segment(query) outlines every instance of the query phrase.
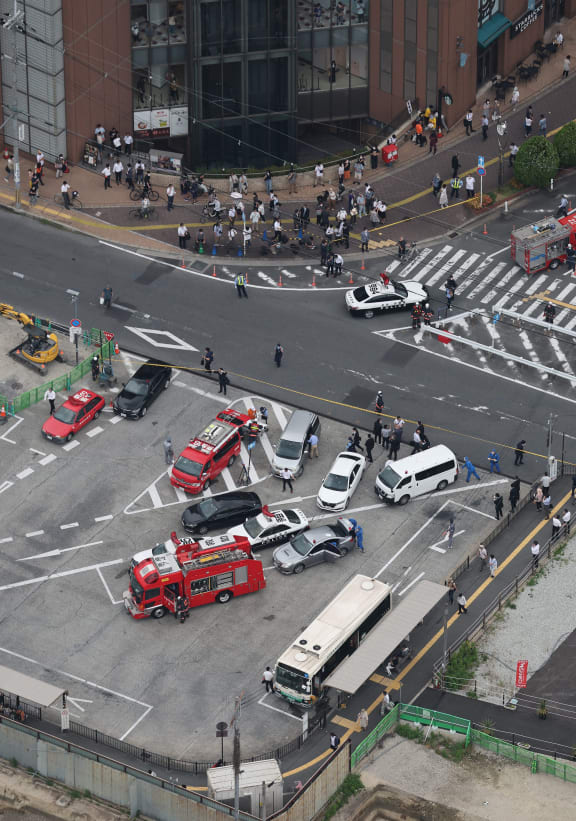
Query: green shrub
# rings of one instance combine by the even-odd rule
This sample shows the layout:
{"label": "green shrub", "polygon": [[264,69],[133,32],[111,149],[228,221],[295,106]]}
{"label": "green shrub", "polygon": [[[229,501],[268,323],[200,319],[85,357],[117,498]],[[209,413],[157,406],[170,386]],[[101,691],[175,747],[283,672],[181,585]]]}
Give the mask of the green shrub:
{"label": "green shrub", "polygon": [[452,656],[446,668],[445,676],[446,686],[447,689],[455,690],[462,689],[465,683],[469,681],[473,676],[479,662],[478,651],[475,644],[469,641],[465,641],[457,651]]}
{"label": "green shrub", "polygon": [[407,739],[414,740],[421,742],[423,739],[423,733],[421,728],[415,727],[409,724],[400,723],[396,726],[395,733]]}
{"label": "green shrub", "polygon": [[569,167],[576,166],[576,122],[571,121],[558,131],[554,137],[553,144],[558,154],[560,165],[563,167]]}
{"label": "green shrub", "polygon": [[555,178],[559,167],[559,157],[555,146],[542,136],[534,136],[524,142],[519,150],[514,163],[514,175],[517,180],[525,185],[534,186],[544,189],[549,188],[550,180]]}
{"label": "green shrub", "polygon": [[350,798],[364,788],[360,776],[354,773],[350,773],[344,780],[338,789],[331,798],[324,815],[324,821],[327,821],[331,818],[346,804]]}

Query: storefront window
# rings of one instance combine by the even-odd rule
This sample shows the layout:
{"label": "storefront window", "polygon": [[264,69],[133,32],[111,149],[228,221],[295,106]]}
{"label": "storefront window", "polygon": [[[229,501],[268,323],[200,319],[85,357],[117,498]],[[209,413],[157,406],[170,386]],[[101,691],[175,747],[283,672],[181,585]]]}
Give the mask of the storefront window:
{"label": "storefront window", "polygon": [[164,64],[133,70],[133,106],[134,110],[186,105],[188,104],[188,96],[186,92],[185,71],[185,65],[175,65]]}
{"label": "storefront window", "polygon": [[361,24],[367,24],[370,0],[300,0],[298,7],[298,15],[297,24],[298,30],[304,30],[312,28],[329,28]]}
{"label": "storefront window", "polygon": [[479,29],[483,25],[495,14],[500,10],[500,0],[478,0],[478,25]]}
{"label": "storefront window", "polygon": [[202,96],[203,118],[208,119],[233,116],[241,113],[242,85],[242,65],[239,61],[230,63],[220,63],[213,65],[202,65]]}
{"label": "storefront window", "polygon": [[133,48],[142,48],[163,46],[186,42],[186,28],[184,4],[183,0],[172,2],[136,2],[131,7],[131,31]]}

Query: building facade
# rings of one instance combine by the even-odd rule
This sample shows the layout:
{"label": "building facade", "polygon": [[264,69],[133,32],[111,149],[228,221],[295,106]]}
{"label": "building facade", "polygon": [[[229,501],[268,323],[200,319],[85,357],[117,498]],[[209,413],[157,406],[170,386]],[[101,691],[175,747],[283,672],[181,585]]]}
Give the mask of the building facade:
{"label": "building facade", "polygon": [[[186,167],[219,170],[224,167],[263,167],[310,161],[316,146],[321,153],[323,135],[337,135],[358,147],[409,117],[409,112],[429,105],[440,106],[449,126],[456,123],[495,74],[507,79],[553,24],[576,13],[576,0],[17,0],[23,23],[20,27],[0,28],[1,84],[5,140],[33,153],[40,148],[50,158],[62,152],[77,162],[97,123],[133,134],[143,147],[182,157]],[[3,20],[13,12],[14,0],[0,0]]]}

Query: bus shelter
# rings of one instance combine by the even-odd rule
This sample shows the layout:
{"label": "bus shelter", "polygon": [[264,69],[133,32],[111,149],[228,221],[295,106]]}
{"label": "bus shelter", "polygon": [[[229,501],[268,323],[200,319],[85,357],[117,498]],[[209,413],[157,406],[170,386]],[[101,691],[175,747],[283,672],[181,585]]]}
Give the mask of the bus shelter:
{"label": "bus shelter", "polygon": [[56,707],[58,700],[63,706],[63,696],[66,692],[65,690],[3,666],[0,666],[0,693],[13,695],[19,701],[30,702],[41,707]]}
{"label": "bus shelter", "polygon": [[447,594],[446,586],[422,579],[413,590],[399,601],[370,633],[357,650],[335,670],[325,681],[325,685],[353,695],[364,684],[410,633]]}

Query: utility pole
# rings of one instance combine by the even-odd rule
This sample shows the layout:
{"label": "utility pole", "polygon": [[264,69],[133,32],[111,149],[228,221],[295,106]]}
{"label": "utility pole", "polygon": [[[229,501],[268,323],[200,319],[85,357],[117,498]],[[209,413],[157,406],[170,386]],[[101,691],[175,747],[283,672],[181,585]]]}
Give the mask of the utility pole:
{"label": "utility pole", "polygon": [[496,126],[499,154],[499,168],[498,183],[500,187],[504,185],[504,174],[503,155],[505,148],[503,141],[503,137],[507,134],[507,124],[505,120],[504,122],[499,122]]}
{"label": "utility pole", "polygon": [[235,704],[234,715],[229,725],[234,727],[233,751],[234,787],[234,819],[238,821],[239,817],[240,781],[241,765],[240,742],[240,728],[239,723],[241,707],[241,696],[235,698]]}
{"label": "utility pole", "polygon": [[11,65],[11,81],[14,103],[13,107],[6,106],[13,113],[4,121],[4,125],[10,119],[15,119],[14,162],[15,204],[16,208],[21,208],[20,193],[20,169],[19,156],[20,126],[18,119],[17,66],[17,32],[23,32],[24,13],[18,7],[18,0],[14,0],[13,10],[12,15],[2,20],[2,25],[5,31],[10,31],[12,36],[12,44],[13,56],[9,58],[6,53],[3,55],[5,60],[9,61]]}
{"label": "utility pole", "polygon": [[448,606],[446,602],[444,609],[443,618],[443,650],[442,673],[442,689],[445,690],[445,685],[447,662],[447,640],[448,618]]}

